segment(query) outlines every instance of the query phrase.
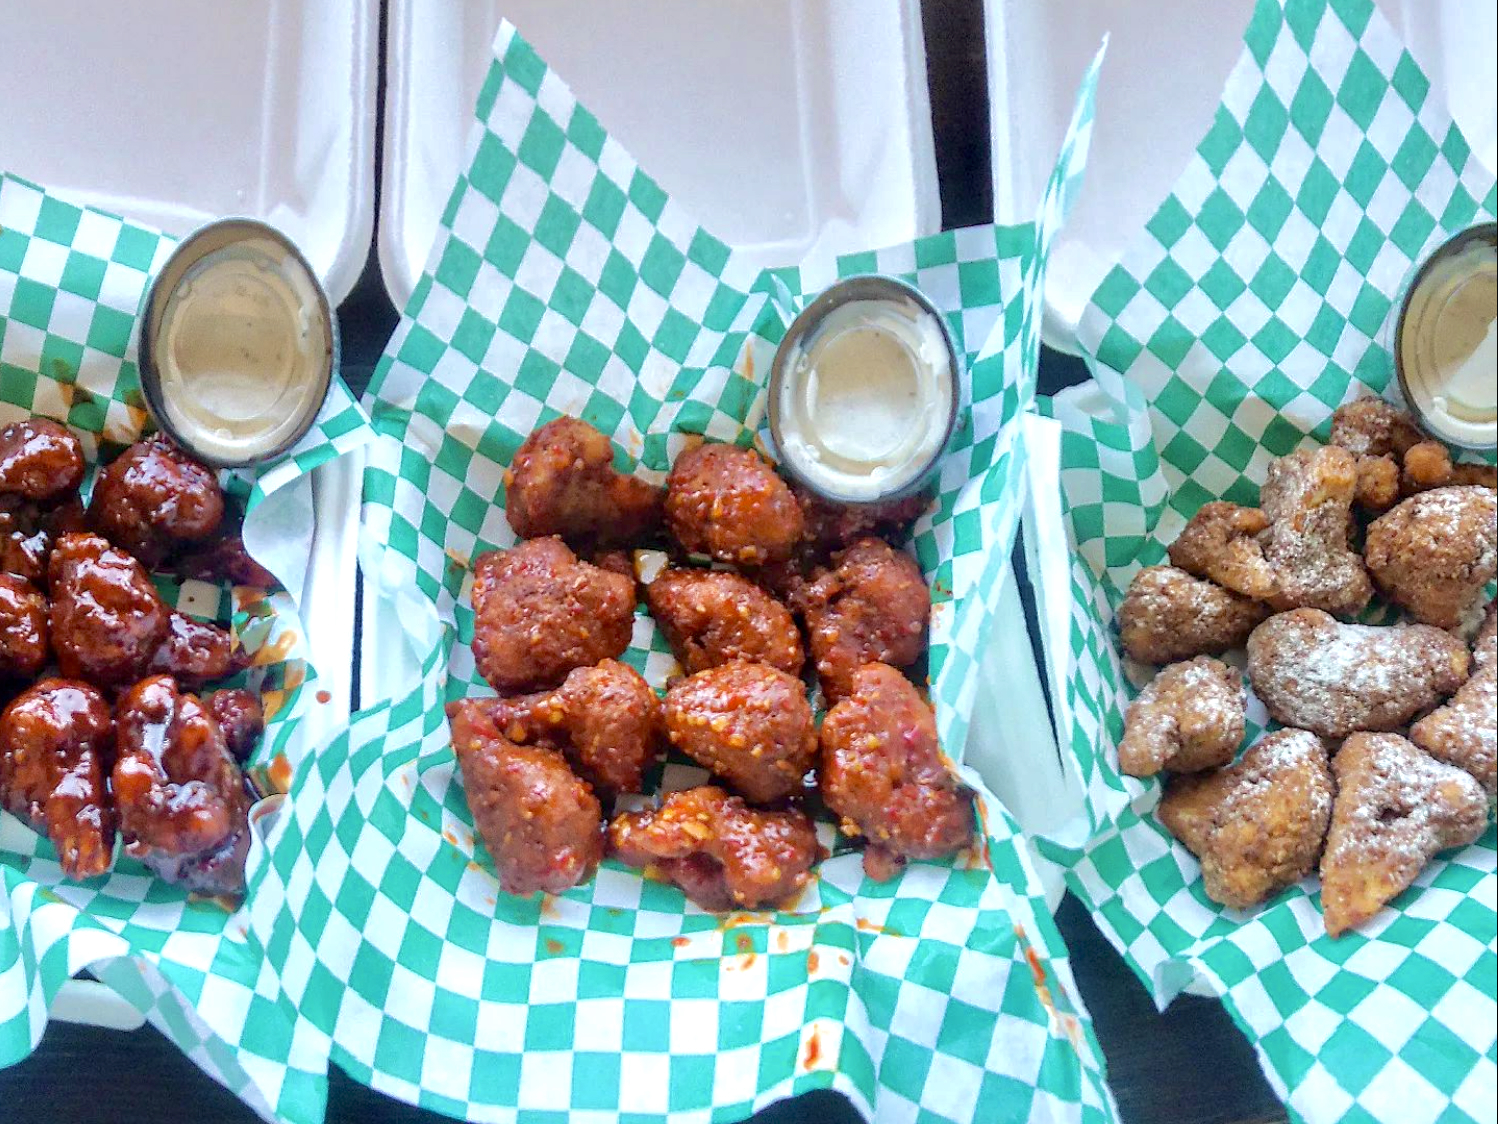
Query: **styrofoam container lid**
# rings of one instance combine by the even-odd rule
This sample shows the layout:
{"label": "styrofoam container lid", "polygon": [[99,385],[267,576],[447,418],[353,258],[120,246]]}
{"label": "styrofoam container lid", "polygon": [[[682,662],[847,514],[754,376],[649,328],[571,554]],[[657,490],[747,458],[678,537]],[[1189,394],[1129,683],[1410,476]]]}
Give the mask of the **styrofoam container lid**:
{"label": "styrofoam container lid", "polygon": [[259,218],[286,233],[305,254],[335,305],[350,292],[366,260],[373,220],[373,151],[378,3],[372,0],[253,0],[230,4],[145,0],[118,5],[75,0],[4,4],[5,63],[0,72],[0,166],[70,198],[181,235],[225,214]]}
{"label": "styrofoam container lid", "polygon": [[[1096,112],[1085,182],[1066,225],[1054,242],[1047,273],[1044,333],[1048,345],[1073,351],[1079,315],[1104,275],[1173,187],[1210,126],[1229,75],[1239,55],[1254,0],[1221,0],[1208,10],[1196,0],[1077,0],[1063,5],[1041,0],[989,0],[985,3],[996,219],[1016,223],[1033,217],[1067,126],[1077,85],[1105,34],[1110,40],[1097,87]],[[1491,169],[1498,165],[1498,118],[1494,94],[1498,68],[1492,47],[1498,8],[1465,0],[1377,0],[1431,80],[1434,95],[1445,99],[1479,158]]]}
{"label": "styrofoam container lid", "polygon": [[398,307],[404,305],[420,275],[463,160],[478,92],[492,60],[492,39],[502,16],[509,20],[644,169],[709,230],[764,265],[790,265],[818,248],[839,252],[887,245],[937,230],[940,222],[919,7],[917,0],[871,5],[858,0],[800,3],[795,0],[731,0],[707,5],[656,0],[391,0],[388,11],[384,165],[378,253],[387,288]]}

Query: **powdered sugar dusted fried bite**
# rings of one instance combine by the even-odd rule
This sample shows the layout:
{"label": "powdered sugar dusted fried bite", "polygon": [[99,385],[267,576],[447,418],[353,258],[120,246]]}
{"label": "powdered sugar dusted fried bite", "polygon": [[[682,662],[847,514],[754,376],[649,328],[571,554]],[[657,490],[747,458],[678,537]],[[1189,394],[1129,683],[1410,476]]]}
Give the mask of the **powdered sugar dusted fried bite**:
{"label": "powdered sugar dusted fried bite", "polygon": [[1117,613],[1121,643],[1129,657],[1144,663],[1163,665],[1205,654],[1215,655],[1243,644],[1249,634],[1267,613],[1266,607],[1172,566],[1152,566],[1137,572]]}
{"label": "powdered sugar dusted fried bite", "polygon": [[869,844],[864,853],[864,872],[879,881],[896,873],[907,858],[933,859],[953,854],[971,841],[974,830],[974,793],[957,778],[941,753],[933,711],[908,680],[891,666],[871,662],[855,674],[851,693],[828,712],[821,730],[820,780],[827,806],[841,817],[844,832],[866,836]]}
{"label": "powdered sugar dusted fried bite", "polygon": [[1165,667],[1129,706],[1125,721],[1125,732],[1118,751],[1121,771],[1140,778],[1163,771],[1194,772],[1230,764],[1245,732],[1245,699],[1240,672],[1216,659],[1204,656]]}
{"label": "powdered sugar dusted fried bite", "polygon": [[1204,504],[1190,520],[1169,549],[1170,563],[1191,574],[1210,580],[1235,593],[1257,600],[1265,600],[1275,593],[1274,573],[1264,557],[1263,547],[1258,537],[1268,526],[1268,520],[1260,510],[1222,501]]}
{"label": "powdered sugar dusted fried bite", "polygon": [[1259,626],[1248,640],[1248,677],[1255,693],[1278,722],[1338,739],[1358,730],[1394,730],[1454,692],[1466,678],[1470,661],[1466,647],[1449,633],[1423,625],[1380,627],[1342,623],[1321,610],[1302,609],[1276,615]]}
{"label": "powdered sugar dusted fried bite", "polygon": [[682,889],[691,900],[707,911],[771,908],[790,902],[809,881],[811,867],[821,854],[812,821],[797,809],[770,811],[754,809],[717,786],[704,786],[669,794],[658,808],[620,814],[610,823],[608,835],[612,853],[625,864],[640,868],[651,866]]}
{"label": "powdered sugar dusted fried bite", "polygon": [[1343,405],[1333,413],[1329,443],[1343,448],[1358,456],[1390,456],[1401,459],[1410,448],[1427,438],[1411,415],[1381,398],[1368,396]]}
{"label": "powdered sugar dusted fried bite", "polygon": [[1472,656],[1473,672],[1451,700],[1414,724],[1410,734],[1411,740],[1438,760],[1462,768],[1477,780],[1491,800],[1498,792],[1498,700],[1498,620],[1491,602],[1475,641]]}
{"label": "powdered sugar dusted fried bite", "polygon": [[1455,464],[1445,446],[1435,441],[1425,441],[1410,448],[1404,455],[1400,483],[1403,494],[1407,496],[1435,488],[1454,486],[1476,486],[1498,490],[1498,468],[1485,464]]}
{"label": "powdered sugar dusted fried bite", "polygon": [[1357,459],[1348,451],[1334,445],[1295,452],[1271,462],[1261,492],[1261,509],[1271,522],[1262,537],[1265,558],[1273,571],[1276,589],[1271,603],[1279,610],[1310,607],[1345,616],[1357,615],[1370,601],[1374,588],[1360,557],[1351,547],[1352,507],[1357,491]]}
{"label": "powdered sugar dusted fried bite", "polygon": [[1413,496],[1373,523],[1368,532],[1365,550],[1366,561],[1381,591],[1423,623],[1446,629],[1458,628],[1479,603],[1484,586],[1498,573],[1498,494],[1484,487],[1442,487]]}
{"label": "powdered sugar dusted fried bite", "polygon": [[1215,772],[1172,778],[1156,813],[1167,829],[1200,859],[1206,896],[1228,907],[1246,908],[1297,882],[1314,869],[1332,811],[1333,785],[1324,744],[1314,735],[1302,730],[1280,730],[1252,746],[1238,764]]}
{"label": "powdered sugar dusted fried bite", "polygon": [[1321,864],[1323,913],[1327,932],[1334,937],[1373,918],[1382,907],[1409,886],[1437,852],[1473,843],[1487,827],[1487,800],[1479,785],[1465,772],[1432,759],[1400,735],[1358,733],[1347,739],[1333,761],[1337,790],[1330,831]]}

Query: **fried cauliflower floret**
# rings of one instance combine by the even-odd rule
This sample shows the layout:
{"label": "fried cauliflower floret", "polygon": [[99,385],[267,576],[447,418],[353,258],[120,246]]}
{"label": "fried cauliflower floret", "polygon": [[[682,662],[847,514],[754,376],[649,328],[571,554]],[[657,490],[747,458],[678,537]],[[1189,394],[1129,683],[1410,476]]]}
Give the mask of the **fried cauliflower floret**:
{"label": "fried cauliflower floret", "polygon": [[757,451],[725,444],[701,444],[678,455],[668,475],[665,508],[666,525],[675,539],[689,553],[706,554],[720,561],[749,566],[788,560],[804,534],[804,515],[791,489]]}
{"label": "fried cauliflower floret", "polygon": [[1255,629],[1247,642],[1249,682],[1276,721],[1336,739],[1357,731],[1394,730],[1454,692],[1466,678],[1470,662],[1466,647],[1448,632],[1422,625],[1380,627],[1343,623],[1321,610],[1303,609],[1275,615]]}
{"label": "fried cauliflower floret", "polygon": [[816,734],[812,711],[800,679],[767,665],[736,660],[673,682],[668,688],[663,709],[667,734],[674,747],[721,778],[751,802],[768,803],[800,793],[804,776],[815,762]]}
{"label": "fried cauliflower floret", "polygon": [[619,656],[628,646],[633,628],[634,584],[631,578],[581,562],[559,538],[531,539],[507,550],[486,552],[476,560],[472,596],[474,615],[473,652],[478,671],[501,694],[556,686],[572,669]]}
{"label": "fried cauliflower floret", "polygon": [[1347,739],[1333,761],[1337,789],[1330,830],[1321,864],[1322,900],[1326,932],[1334,937],[1371,919],[1389,901],[1409,886],[1436,853],[1475,842],[1487,826],[1487,800],[1479,784],[1461,770],[1434,760],[1400,735],[1359,733]]}
{"label": "fried cauliflower floret", "polygon": [[854,677],[851,693],[829,711],[822,725],[820,778],[825,802],[841,819],[844,832],[866,836],[869,844],[864,854],[864,872],[879,881],[893,874],[907,858],[933,859],[952,854],[972,841],[974,832],[974,793],[958,779],[941,753],[934,714],[912,684],[894,668],[874,662],[860,669]]}
{"label": "fried cauliflower floret", "polygon": [[1345,449],[1357,456],[1393,456],[1401,459],[1409,448],[1425,440],[1425,435],[1410,414],[1377,397],[1365,397],[1339,407],[1332,415],[1330,443]]}
{"label": "fried cauliflower floret", "polygon": [[506,488],[506,517],[521,539],[557,535],[574,542],[605,544],[634,542],[653,533],[661,522],[663,490],[645,481],[615,470],[610,439],[584,420],[562,416],[543,425],[530,434],[515,455]]}
{"label": "fried cauliflower floret", "polygon": [[1125,718],[1125,733],[1118,750],[1120,770],[1132,776],[1145,777],[1166,770],[1183,774],[1230,764],[1245,733],[1245,701],[1242,678],[1237,670],[1215,659],[1203,656],[1164,668],[1130,705]]}
{"label": "fried cauliflower floret", "polygon": [[1163,825],[1200,860],[1205,892],[1213,901],[1234,908],[1247,908],[1294,884],[1314,869],[1331,814],[1334,791],[1324,743],[1308,731],[1286,729],[1270,735],[1251,747],[1238,764],[1210,773],[1172,778],[1156,812]]}
{"label": "fried cauliflower floret", "polygon": [[46,418],[33,417],[9,423],[0,428],[0,492],[32,501],[53,501],[78,488],[83,478],[85,466],[81,442],[65,425]]}
{"label": "fried cauliflower floret", "polygon": [[871,536],[901,538],[908,534],[911,526],[932,503],[932,495],[922,492],[892,500],[868,504],[846,504],[824,499],[801,488],[793,487],[805,519],[807,541],[813,550],[825,553],[847,546],[859,539]]}
{"label": "fried cauliflower floret", "polygon": [[1144,663],[1165,665],[1203,654],[1215,655],[1242,644],[1268,611],[1262,604],[1240,596],[1173,566],[1152,566],[1137,572],[1118,611],[1118,628],[1123,647],[1130,657]]}
{"label": "fried cauliflower floret", "polygon": [[1410,732],[1411,740],[1436,759],[1463,769],[1481,784],[1490,799],[1498,793],[1498,766],[1494,765],[1498,757],[1498,620],[1494,604],[1490,603],[1483,625],[1476,636],[1472,656],[1473,670],[1466,682],[1447,703],[1415,723]]}
{"label": "fried cauliflower floret", "polygon": [[109,703],[96,688],[81,681],[50,678],[33,684],[8,704],[0,715],[0,805],[45,832],[55,848],[64,874],[70,879],[84,879],[105,873],[111,864],[117,823],[109,790],[109,766],[114,756],[114,725]]}
{"label": "fried cauliflower floret", "polygon": [[508,894],[560,893],[591,878],[603,854],[602,811],[589,785],[574,775],[561,754],[546,748],[516,745],[502,734],[485,708],[468,705],[470,699],[449,706],[452,744],[475,825],[494,862],[502,889]]}
{"label": "fried cauliflower floret", "polygon": [[738,659],[764,663],[793,675],[799,673],[804,662],[801,637],[789,609],[743,576],[729,572],[682,568],[665,570],[646,587],[646,603],[685,672],[691,674]]}
{"label": "fried cauliflower floret", "polygon": [[1257,536],[1268,527],[1268,520],[1260,510],[1220,501],[1204,504],[1185,526],[1168,552],[1171,563],[1190,574],[1212,581],[1228,590],[1256,600],[1265,600],[1275,592],[1274,574],[1264,557],[1263,547]]}
{"label": "fried cauliflower floret", "polygon": [[640,792],[645,769],[661,755],[663,727],[661,702],[635,669],[611,659],[592,667],[574,669],[556,691],[499,699],[465,699],[462,705],[487,709],[504,737],[518,744],[538,744],[561,752],[577,772],[605,794]]}
{"label": "fried cauliflower floret", "polygon": [[809,645],[824,695],[833,703],[851,691],[853,677],[864,664],[879,662],[902,668],[912,666],[926,650],[926,632],[930,615],[930,594],[918,565],[913,558],[880,539],[865,537],[835,556],[833,569],[823,572],[797,592],[796,601],[807,627]]}
{"label": "fried cauliflower floret", "polygon": [[49,642],[48,607],[45,598],[28,581],[13,575],[0,573],[0,683],[9,678],[32,679],[42,671],[50,656]]}
{"label": "fried cauliflower floret", "polygon": [[1335,445],[1299,451],[1271,462],[1261,494],[1261,509],[1271,522],[1263,534],[1264,557],[1274,572],[1276,591],[1271,603],[1277,610],[1310,607],[1345,616],[1357,615],[1369,602],[1374,589],[1360,557],[1350,546],[1352,522],[1351,508],[1357,491],[1357,467],[1355,455]]}
{"label": "fried cauliflower floret", "polygon": [[1437,441],[1424,441],[1406,450],[1404,455],[1401,483],[1403,494],[1407,496],[1431,489],[1452,486],[1476,486],[1498,490],[1498,468],[1484,464],[1454,464],[1446,447]]}
{"label": "fried cauliflower floret", "polygon": [[1355,502],[1363,511],[1375,514],[1384,512],[1398,501],[1401,493],[1399,464],[1390,456],[1369,457],[1358,457]]}
{"label": "fried cauliflower floret", "polygon": [[119,547],[132,553],[147,567],[159,566],[167,557],[185,545],[202,541],[217,531],[225,513],[224,495],[214,472],[185,453],[159,433],[135,443],[99,473],[88,508],[89,521],[97,531]]}
{"label": "fried cauliflower floret", "polygon": [[628,865],[640,868],[650,866],[681,888],[692,901],[707,911],[773,908],[790,902],[810,880],[810,869],[820,853],[812,821],[799,810],[769,811],[754,809],[717,786],[704,786],[669,794],[658,808],[619,814],[608,827],[612,854]]}
{"label": "fried cauliflower floret", "polygon": [[1469,486],[1433,489],[1404,501],[1369,527],[1365,549],[1367,564],[1382,592],[1421,622],[1445,629],[1457,628],[1480,601],[1484,586],[1498,574],[1498,494],[1485,488]]}

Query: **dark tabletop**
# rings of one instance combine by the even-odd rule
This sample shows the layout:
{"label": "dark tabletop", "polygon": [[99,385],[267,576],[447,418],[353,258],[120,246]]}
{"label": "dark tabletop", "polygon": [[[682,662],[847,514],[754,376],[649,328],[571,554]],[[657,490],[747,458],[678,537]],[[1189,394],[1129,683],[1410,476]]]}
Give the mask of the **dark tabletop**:
{"label": "dark tabletop", "polygon": [[[1081,902],[1068,894],[1057,915],[1079,987],[1107,1057],[1110,1084],[1125,1124],[1258,1124],[1286,1119],[1285,1112],[1261,1075],[1252,1050],[1217,1002],[1184,995],[1160,1015],[1142,986],[1095,927]],[[0,1074],[0,1120],[23,1120],[30,1124],[117,1124],[151,1121],[192,1121],[198,1124],[250,1124],[255,1114],[204,1075],[152,1027],[126,1033],[53,1022],[33,1056]],[[925,0],[923,7],[929,79],[943,224],[950,228],[991,221],[993,207],[981,0]],[[380,281],[372,248],[357,288],[339,310],[347,382],[362,392],[397,318]],[[445,1118],[387,1099],[350,1080],[335,1068],[330,1075],[329,1121],[368,1124],[437,1124]],[[780,1103],[753,1117],[754,1124],[849,1124],[860,1119],[842,1096],[826,1092]],[[1049,393],[1087,377],[1079,360],[1044,350],[1039,375],[1041,393]],[[1021,574],[1021,588],[1032,621],[1034,612]]]}

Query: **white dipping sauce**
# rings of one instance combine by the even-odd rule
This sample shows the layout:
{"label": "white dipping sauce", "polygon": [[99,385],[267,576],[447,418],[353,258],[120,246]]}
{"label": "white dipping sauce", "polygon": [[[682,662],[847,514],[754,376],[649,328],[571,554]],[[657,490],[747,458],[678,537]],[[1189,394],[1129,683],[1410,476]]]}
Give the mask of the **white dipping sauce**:
{"label": "white dipping sauce", "polygon": [[294,254],[268,236],[250,235],[210,249],[175,276],[159,317],[153,353],[168,421],[202,455],[225,463],[243,463],[277,450],[298,433],[322,404],[331,347],[330,330],[321,313],[321,300],[314,281]]}
{"label": "white dipping sauce", "polygon": [[1472,448],[1492,448],[1498,441],[1498,349],[1495,345],[1495,322],[1498,318],[1498,253],[1491,242],[1476,241],[1431,263],[1407,299],[1399,335],[1398,358],[1407,397],[1433,433],[1451,443]]}
{"label": "white dipping sauce", "polygon": [[850,501],[872,501],[905,488],[926,472],[947,443],[955,383],[946,337],[937,318],[912,300],[852,300],[832,310],[787,355],[777,400],[780,453],[799,476],[816,489]]}

